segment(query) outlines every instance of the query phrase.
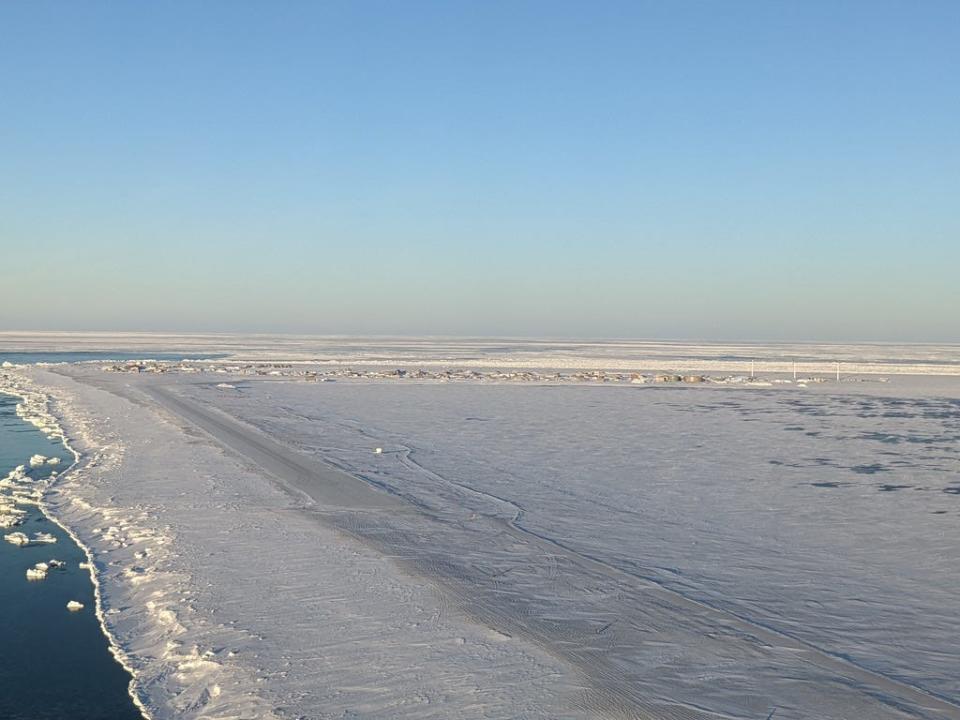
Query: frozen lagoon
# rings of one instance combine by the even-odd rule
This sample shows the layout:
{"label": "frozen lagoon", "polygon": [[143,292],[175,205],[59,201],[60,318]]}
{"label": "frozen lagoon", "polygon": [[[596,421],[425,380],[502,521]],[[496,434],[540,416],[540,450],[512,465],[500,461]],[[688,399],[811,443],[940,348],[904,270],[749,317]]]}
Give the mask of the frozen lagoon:
{"label": "frozen lagoon", "polygon": [[[55,510],[108,559],[103,585],[113,627],[138,670],[140,692],[158,716],[339,717],[351,711],[367,717],[765,717],[776,708],[775,717],[957,717],[958,509],[957,450],[960,410],[951,381],[899,378],[895,383],[798,389],[570,387],[364,383],[238,382],[236,391],[189,379],[109,378],[91,368],[66,368],[58,374],[33,369],[33,379],[50,390],[69,429],[95,459],[59,489]],[[300,483],[346,482],[347,494],[311,496]],[[263,483],[263,464],[270,464],[276,484]]]}

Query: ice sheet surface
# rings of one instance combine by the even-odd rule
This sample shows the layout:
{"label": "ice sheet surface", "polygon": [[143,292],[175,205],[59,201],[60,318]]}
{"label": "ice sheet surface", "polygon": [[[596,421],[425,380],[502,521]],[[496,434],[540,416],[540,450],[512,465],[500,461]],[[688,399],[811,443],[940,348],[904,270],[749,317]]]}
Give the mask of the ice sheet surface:
{"label": "ice sheet surface", "polygon": [[[764,718],[936,718],[958,718],[958,557],[960,406],[953,380],[898,378],[894,382],[811,388],[631,387],[364,382],[310,383],[236,379],[219,388],[224,378],[111,376],[92,366],[29,373],[45,391],[86,463],[57,487],[50,506],[95,550],[110,624],[135,666],[142,696],[159,717],[513,717]],[[370,503],[360,494],[303,485],[324,480],[309,463],[329,463],[396,503]]]}
{"label": "ice sheet surface", "polygon": [[[304,452],[319,455],[416,503],[441,523],[394,522],[392,542],[414,557],[430,556],[435,547],[499,581],[490,593],[515,596],[518,612],[555,651],[557,643],[584,643],[590,632],[616,637],[597,652],[651,697],[669,698],[747,718],[779,706],[778,717],[843,717],[847,690],[834,692],[836,667],[810,673],[808,662],[794,665],[789,652],[750,655],[758,649],[723,640],[723,617],[738,617],[885,676],[959,702],[960,631],[955,619],[960,608],[960,408],[955,381],[901,378],[890,384],[865,383],[850,387],[757,389],[561,386],[248,383],[228,392],[205,385],[191,386],[189,394],[248,422]],[[630,577],[648,580],[722,612],[699,619],[674,608],[652,611],[640,590],[630,598]],[[554,555],[540,545],[520,551],[503,542],[502,527],[475,519],[501,518],[560,546]],[[602,588],[561,551],[560,547],[624,573]]]}

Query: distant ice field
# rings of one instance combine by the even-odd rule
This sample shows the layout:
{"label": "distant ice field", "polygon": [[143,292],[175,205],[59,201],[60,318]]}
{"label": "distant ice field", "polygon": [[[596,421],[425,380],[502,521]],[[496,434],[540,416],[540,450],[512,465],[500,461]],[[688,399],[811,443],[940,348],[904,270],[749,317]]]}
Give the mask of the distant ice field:
{"label": "distant ice field", "polygon": [[[4,350],[0,343],[0,364],[9,363],[16,365],[25,364],[51,364],[108,361],[124,361],[144,359],[144,352],[116,351],[75,351],[9,352]],[[184,353],[174,353],[152,352],[149,359],[161,361],[178,361],[187,359]],[[192,354],[189,359],[212,359],[222,357],[222,355],[199,354]]]}
{"label": "distant ice field", "polygon": [[187,356],[218,354],[235,361],[290,362],[369,366],[451,366],[478,368],[588,369],[651,371],[661,370],[745,373],[752,365],[757,371],[789,373],[796,367],[801,373],[833,372],[838,361],[844,373],[960,375],[960,344],[706,342],[666,340],[606,340],[420,337],[369,337],[274,335],[123,333],[44,333],[0,332],[0,352],[43,353],[50,352],[101,353],[104,348],[129,353],[129,357],[155,357],[157,353],[180,353]]}

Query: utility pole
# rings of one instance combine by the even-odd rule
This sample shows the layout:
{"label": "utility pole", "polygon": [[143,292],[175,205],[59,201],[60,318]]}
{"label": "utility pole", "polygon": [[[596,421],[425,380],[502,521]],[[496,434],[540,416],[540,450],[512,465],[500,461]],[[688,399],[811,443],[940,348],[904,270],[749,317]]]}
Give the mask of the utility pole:
{"label": "utility pole", "polygon": [[839,384],[840,380],[840,361],[836,361],[836,380]]}
{"label": "utility pole", "polygon": [[793,362],[793,380],[796,381],[797,379],[797,364],[795,360]]}

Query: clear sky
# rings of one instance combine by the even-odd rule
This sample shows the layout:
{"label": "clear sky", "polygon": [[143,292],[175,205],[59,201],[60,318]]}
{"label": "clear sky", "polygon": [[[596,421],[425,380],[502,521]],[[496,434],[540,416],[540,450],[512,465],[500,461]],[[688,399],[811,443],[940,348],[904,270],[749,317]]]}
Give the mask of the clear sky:
{"label": "clear sky", "polygon": [[765,339],[960,341],[960,1],[593,1],[290,2],[55,2],[7,0],[0,10],[0,329],[204,330],[348,333]]}

